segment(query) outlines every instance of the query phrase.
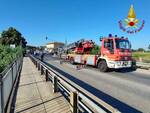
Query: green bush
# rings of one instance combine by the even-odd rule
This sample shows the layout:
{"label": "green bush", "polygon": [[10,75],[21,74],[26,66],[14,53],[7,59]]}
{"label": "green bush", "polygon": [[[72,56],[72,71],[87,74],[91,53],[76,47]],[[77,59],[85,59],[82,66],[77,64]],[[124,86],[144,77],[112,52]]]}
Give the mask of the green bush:
{"label": "green bush", "polygon": [[8,46],[0,45],[0,73],[10,64],[17,58],[21,56],[22,54],[22,48],[20,47],[12,48]]}

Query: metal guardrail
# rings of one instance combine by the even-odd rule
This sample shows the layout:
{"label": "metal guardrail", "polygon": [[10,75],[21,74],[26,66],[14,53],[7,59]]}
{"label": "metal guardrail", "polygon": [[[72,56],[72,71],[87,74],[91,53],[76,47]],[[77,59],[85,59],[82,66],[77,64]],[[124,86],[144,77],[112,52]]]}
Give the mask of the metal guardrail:
{"label": "metal guardrail", "polygon": [[56,71],[44,63],[42,62],[38,59],[31,55],[30,56],[30,57],[33,62],[41,73],[41,75],[45,75],[46,82],[47,81],[51,81],[53,85],[53,91],[54,93],[60,91],[64,92],[65,96],[69,102],[70,104],[70,108],[73,113],[85,112],[92,113],[108,113],[106,112],[113,113],[122,113],[115,108],[108,104],[91,93],[81,87],[73,82]]}
{"label": "metal guardrail", "polygon": [[18,77],[21,69],[22,63],[22,58],[19,58],[16,60],[10,65],[1,73],[0,74],[0,113],[4,113],[8,112],[9,113],[10,111],[11,104],[13,95],[16,85],[17,81],[18,81]]}

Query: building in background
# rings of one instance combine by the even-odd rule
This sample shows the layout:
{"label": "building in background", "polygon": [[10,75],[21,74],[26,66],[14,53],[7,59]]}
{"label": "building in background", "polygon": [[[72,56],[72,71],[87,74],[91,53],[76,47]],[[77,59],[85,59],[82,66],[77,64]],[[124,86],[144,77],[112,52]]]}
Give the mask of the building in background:
{"label": "building in background", "polygon": [[49,42],[51,43],[47,43],[46,46],[45,50],[51,53],[57,53],[59,47],[60,48],[64,46],[64,43],[60,42]]}

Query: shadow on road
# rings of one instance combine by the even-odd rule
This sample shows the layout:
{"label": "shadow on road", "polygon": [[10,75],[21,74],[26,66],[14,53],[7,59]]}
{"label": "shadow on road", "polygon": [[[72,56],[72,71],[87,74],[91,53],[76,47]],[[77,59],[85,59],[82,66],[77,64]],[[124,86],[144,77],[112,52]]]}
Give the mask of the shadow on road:
{"label": "shadow on road", "polygon": [[137,70],[127,69],[118,69],[113,71],[116,71],[114,72],[124,73],[133,72]]}

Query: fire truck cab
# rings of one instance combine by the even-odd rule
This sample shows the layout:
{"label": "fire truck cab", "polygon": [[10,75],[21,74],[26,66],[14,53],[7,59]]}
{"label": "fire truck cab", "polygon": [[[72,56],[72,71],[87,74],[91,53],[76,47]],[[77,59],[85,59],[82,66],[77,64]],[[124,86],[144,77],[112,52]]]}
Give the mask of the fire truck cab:
{"label": "fire truck cab", "polygon": [[131,44],[130,43],[128,40],[128,38],[124,38],[124,37],[119,38],[116,36],[114,37],[110,36],[107,38],[102,38],[101,40],[102,44],[100,52],[101,53],[97,60],[97,64],[98,68],[102,71],[107,71],[108,68],[120,69],[121,68],[130,68],[134,69],[136,68],[136,64],[134,60],[132,58]]}

